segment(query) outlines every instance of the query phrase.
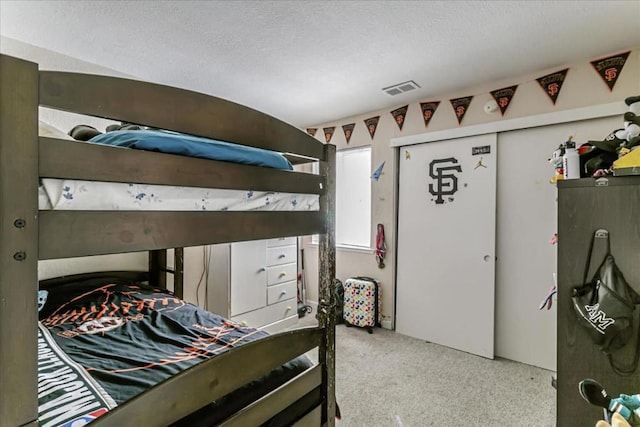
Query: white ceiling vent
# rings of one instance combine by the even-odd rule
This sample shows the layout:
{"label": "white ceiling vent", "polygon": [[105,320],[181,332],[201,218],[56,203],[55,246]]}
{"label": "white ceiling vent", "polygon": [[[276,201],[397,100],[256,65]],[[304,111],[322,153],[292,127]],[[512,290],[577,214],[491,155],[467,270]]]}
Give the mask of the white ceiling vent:
{"label": "white ceiling vent", "polygon": [[382,89],[385,92],[390,95],[397,95],[416,89],[421,87],[412,80],[390,86]]}

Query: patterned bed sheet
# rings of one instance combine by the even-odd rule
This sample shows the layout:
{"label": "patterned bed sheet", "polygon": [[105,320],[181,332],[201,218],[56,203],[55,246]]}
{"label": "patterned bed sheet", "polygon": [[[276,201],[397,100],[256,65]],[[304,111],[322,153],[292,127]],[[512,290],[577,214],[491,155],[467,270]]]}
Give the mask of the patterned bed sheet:
{"label": "patterned bed sheet", "polygon": [[[268,336],[266,332],[243,326],[201,309],[170,294],[143,284],[133,283],[115,277],[88,279],[40,290],[46,298],[39,315],[39,372],[39,422],[41,426],[53,427],[83,425],[160,382],[192,366],[240,345]],[[265,377],[247,386],[250,394],[262,395],[290,379],[312,365],[308,358],[301,356],[289,362]],[[207,417],[220,420],[242,407],[244,402],[235,402],[231,395],[209,405]],[[240,398],[248,396],[247,390],[234,392]]]}
{"label": "patterned bed sheet", "polygon": [[120,183],[42,178],[39,190],[39,210],[152,210],[175,211],[235,211],[258,210],[284,211],[305,210],[317,211],[319,207],[319,195],[303,194],[218,189],[127,183]]}

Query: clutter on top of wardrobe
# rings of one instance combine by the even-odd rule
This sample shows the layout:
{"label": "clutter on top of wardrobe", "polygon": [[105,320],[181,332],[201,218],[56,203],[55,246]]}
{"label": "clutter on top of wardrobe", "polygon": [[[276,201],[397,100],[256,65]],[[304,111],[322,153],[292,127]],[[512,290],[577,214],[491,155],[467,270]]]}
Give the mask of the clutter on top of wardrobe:
{"label": "clutter on top of wardrobe", "polygon": [[[579,156],[580,178],[592,177],[634,175],[640,175],[640,96],[633,96],[625,99],[625,103],[628,107],[628,111],[623,116],[623,127],[612,131],[603,140],[591,140],[580,145],[577,150]],[[573,143],[571,136],[568,141],[558,147],[553,153],[549,161],[556,168],[556,175],[549,180],[555,184],[558,179],[567,179],[567,173],[563,164],[563,159],[566,154],[568,144]],[[573,176],[569,170],[569,177]]]}

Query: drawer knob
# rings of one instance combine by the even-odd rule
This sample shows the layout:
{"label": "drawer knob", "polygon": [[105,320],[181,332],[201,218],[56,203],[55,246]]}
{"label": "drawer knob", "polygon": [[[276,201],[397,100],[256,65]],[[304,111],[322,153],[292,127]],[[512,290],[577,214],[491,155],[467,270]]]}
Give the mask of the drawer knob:
{"label": "drawer knob", "polygon": [[265,272],[267,270],[266,267],[263,267],[259,269],[258,272]]}
{"label": "drawer knob", "polygon": [[288,306],[286,310],[287,312],[290,311],[291,311],[292,307],[290,306]]}
{"label": "drawer knob", "polygon": [[247,322],[246,321],[242,321],[241,323],[243,326],[247,326]]}
{"label": "drawer knob", "polygon": [[287,275],[287,273],[283,271],[283,272],[280,273],[280,277],[283,277]]}
{"label": "drawer knob", "polygon": [[286,254],[280,254],[278,258],[281,259],[286,257]]}
{"label": "drawer knob", "polygon": [[287,291],[286,290],[282,290],[280,295],[283,296],[287,294]]}

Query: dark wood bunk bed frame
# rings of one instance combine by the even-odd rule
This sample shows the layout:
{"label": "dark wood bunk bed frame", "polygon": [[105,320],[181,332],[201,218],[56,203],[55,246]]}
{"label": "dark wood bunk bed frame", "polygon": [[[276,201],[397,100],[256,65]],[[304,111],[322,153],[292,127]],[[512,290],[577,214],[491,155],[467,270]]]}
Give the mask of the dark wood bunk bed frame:
{"label": "dark wood bunk bed frame", "polygon": [[[3,55],[0,62],[0,426],[37,426],[37,322],[38,260],[141,251],[149,251],[151,284],[164,285],[166,249],[236,241],[316,234],[320,234],[319,261],[319,327],[283,332],[239,347],[201,363],[169,379],[117,407],[94,421],[95,425],[123,426],[128,425],[161,426],[176,421],[303,353],[318,347],[319,364],[233,415],[225,425],[258,425],[294,404],[296,400],[312,391],[320,395],[319,404],[299,421],[299,425],[335,425],[335,338],[333,281],[335,276],[335,146],[315,140],[304,132],[258,111],[221,99],[181,89],[121,78],[39,70],[35,63]],[[320,196],[320,211],[288,212],[38,211],[38,178],[43,177],[233,189],[247,189],[316,194]],[[320,161],[320,176],[301,173],[40,137],[38,133],[38,106],[197,135],[292,154],[293,163]],[[180,250],[176,251],[176,291],[181,289]]]}

